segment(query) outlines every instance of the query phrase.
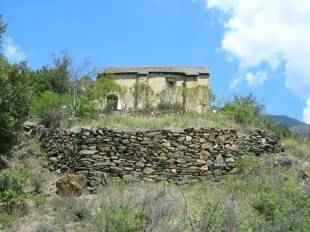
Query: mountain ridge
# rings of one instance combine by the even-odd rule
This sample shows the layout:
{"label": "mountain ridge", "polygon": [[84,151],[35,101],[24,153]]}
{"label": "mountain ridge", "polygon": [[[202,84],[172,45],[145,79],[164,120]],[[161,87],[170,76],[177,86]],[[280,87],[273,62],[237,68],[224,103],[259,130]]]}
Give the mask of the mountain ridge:
{"label": "mountain ridge", "polygon": [[303,122],[297,119],[284,115],[265,115],[266,118],[281,126],[290,130],[294,133],[300,136],[305,137],[310,137],[310,125]]}

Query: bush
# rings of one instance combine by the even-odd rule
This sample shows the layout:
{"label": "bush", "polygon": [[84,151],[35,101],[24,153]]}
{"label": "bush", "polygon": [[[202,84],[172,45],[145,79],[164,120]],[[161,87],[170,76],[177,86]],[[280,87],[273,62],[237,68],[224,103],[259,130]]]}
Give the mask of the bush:
{"label": "bush", "polygon": [[69,103],[69,96],[67,95],[60,95],[54,92],[50,91],[45,91],[39,96],[34,98],[32,102],[32,113],[40,117],[44,117],[44,115],[48,112],[53,111],[57,111],[64,107],[66,107]]}
{"label": "bush", "polygon": [[[125,206],[116,206],[114,209],[106,211],[106,209],[103,209],[100,213],[96,215],[97,220],[97,224],[96,222],[98,228],[103,229],[102,231],[119,232],[132,232],[141,231],[143,227],[144,221],[144,216],[142,212],[135,212],[135,210],[130,208],[129,207],[124,205]],[[104,222],[104,224],[100,223]]]}
{"label": "bush", "polygon": [[26,195],[24,192],[23,188],[24,184],[27,179],[27,173],[23,171],[18,170],[14,170],[8,169],[9,170],[2,171],[0,174],[0,202],[6,205],[6,210],[8,213],[12,213],[14,206],[21,204],[24,202]]}
{"label": "bush", "polygon": [[263,116],[263,112],[264,106],[259,104],[253,96],[250,95],[245,97],[235,97],[234,100],[224,105],[224,106],[221,110],[224,114],[235,121],[236,123],[247,126],[253,126],[265,129],[271,131],[276,135],[280,137],[288,137],[292,135],[289,129],[282,127],[271,121]]}
{"label": "bush", "polygon": [[91,212],[92,208],[90,207],[84,202],[76,198],[58,198],[54,200],[54,204],[55,210],[56,208],[58,212],[57,215],[57,222],[64,225],[65,224],[72,221],[75,222],[83,222],[91,219]]}
{"label": "bush", "polygon": [[223,108],[222,107],[222,112],[233,119],[236,122],[240,124],[251,125],[256,125],[261,123],[261,114],[263,110],[263,106],[258,104],[255,98],[251,95],[244,97],[235,97],[233,101],[225,104]]}
{"label": "bush", "polygon": [[[109,77],[101,75],[99,76],[98,76],[96,81],[94,85],[90,86],[86,91],[86,96],[89,102],[96,102],[97,104],[97,109],[104,111],[107,110],[109,111],[109,106],[106,106],[107,102],[107,99],[106,99],[109,94],[118,95],[122,90],[120,86],[114,81],[112,77]],[[91,108],[94,109],[94,106]]]}
{"label": "bush", "polygon": [[120,188],[121,186],[114,185],[105,190],[106,193],[110,193],[108,196],[103,193],[103,197],[100,201],[100,206],[96,212],[93,222],[97,228],[98,231],[124,232],[133,232],[142,230],[145,222],[145,218],[143,214],[143,210],[141,209],[139,204],[135,204],[137,199],[133,199],[131,193],[124,192],[124,189]]}
{"label": "bush", "polygon": [[[97,115],[97,110],[96,112],[95,106],[92,101],[85,96],[80,96],[79,99],[79,103],[75,113],[77,114],[75,115],[81,118],[85,118],[86,117],[91,118]],[[72,102],[72,97],[71,100]]]}
{"label": "bush", "polygon": [[35,96],[39,95],[47,91],[51,91],[60,94],[68,94],[70,89],[70,68],[72,61],[69,56],[64,55],[59,57],[55,57],[53,61],[53,66],[44,66],[37,71],[33,72],[32,79],[32,86]]}
{"label": "bush", "polygon": [[277,184],[270,185],[261,185],[261,191],[257,194],[257,198],[253,204],[254,209],[256,209],[259,216],[263,217],[263,221],[257,225],[259,228],[263,228],[263,231],[277,232],[286,231],[310,231],[310,202],[309,198],[295,182],[289,179],[287,181],[286,178]]}
{"label": "bush", "polygon": [[42,223],[44,224],[41,224],[37,227],[36,232],[54,232],[56,231],[54,227],[54,226],[48,224]]}
{"label": "bush", "polygon": [[[181,200],[181,195],[174,191],[177,190],[171,186],[171,188],[167,188],[163,185],[132,184],[130,185],[121,183],[117,184],[111,184],[104,187],[103,192],[100,192],[99,206],[97,209],[91,222],[95,225],[98,231],[124,232],[147,231],[172,231],[184,231],[186,222],[183,219],[182,203],[177,201]],[[95,204],[98,205],[98,200]]]}
{"label": "bush", "polygon": [[37,116],[41,119],[41,123],[47,127],[58,127],[66,112],[68,112],[68,106],[70,101],[70,97],[67,95],[60,95],[54,92],[48,91],[46,91],[39,96],[35,97],[32,102],[32,106],[31,108],[33,115]]}
{"label": "bush", "polygon": [[0,153],[4,154],[7,153],[16,141],[17,136],[17,132],[21,127],[22,124],[27,117],[29,112],[30,98],[30,91],[27,80],[28,76],[28,69],[23,65],[11,65],[6,62],[0,57]]}

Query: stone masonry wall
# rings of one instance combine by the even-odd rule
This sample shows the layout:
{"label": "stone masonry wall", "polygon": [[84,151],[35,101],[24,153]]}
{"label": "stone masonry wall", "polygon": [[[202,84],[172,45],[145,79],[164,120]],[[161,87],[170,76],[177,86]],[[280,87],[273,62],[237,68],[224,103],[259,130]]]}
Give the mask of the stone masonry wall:
{"label": "stone masonry wall", "polygon": [[216,176],[228,174],[235,170],[237,160],[244,154],[252,152],[258,155],[262,153],[272,153],[280,151],[279,139],[260,130],[253,131],[246,135],[241,135],[231,129],[216,129],[212,128],[202,129],[186,129],[182,131],[170,131],[166,130],[123,132],[106,129],[82,129],[78,132],[66,130],[56,130],[52,131],[41,128],[38,133],[43,147],[47,153],[51,169],[60,173],[71,172],[83,174],[88,178],[90,189],[104,183],[110,177],[119,177],[126,180],[167,181],[179,184],[201,180],[209,176]]}

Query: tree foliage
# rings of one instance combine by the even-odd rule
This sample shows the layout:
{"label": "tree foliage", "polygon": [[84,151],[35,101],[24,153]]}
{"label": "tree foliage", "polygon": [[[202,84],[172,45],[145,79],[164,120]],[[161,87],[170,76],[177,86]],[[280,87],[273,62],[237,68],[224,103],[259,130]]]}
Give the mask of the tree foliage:
{"label": "tree foliage", "polygon": [[263,114],[264,110],[264,106],[258,103],[256,99],[251,95],[243,97],[235,97],[233,101],[226,103],[222,109],[222,112],[229,117],[239,124],[243,125],[252,126],[269,130],[271,131],[280,137],[288,137],[292,135],[289,129],[282,127],[278,125],[266,118]]}
{"label": "tree foliage", "polygon": [[95,83],[88,88],[86,92],[86,95],[90,102],[91,101],[96,101],[98,106],[100,110],[105,110],[106,104],[106,99],[109,94],[118,94],[122,92],[122,88],[110,77],[104,76],[98,76],[98,77]]}
{"label": "tree foliage", "polygon": [[248,95],[250,96],[240,97],[236,96],[233,101],[226,103],[222,109],[223,112],[240,124],[255,124],[260,121],[260,117],[263,111],[264,107],[258,103],[256,99],[252,95]]}
{"label": "tree foliage", "polygon": [[45,114],[50,111],[54,112],[59,110],[61,108],[65,108],[68,104],[69,100],[69,96],[67,95],[61,95],[51,91],[46,91],[41,94],[41,95],[34,97],[31,109],[34,116],[35,115],[36,115],[40,117],[44,117]]}
{"label": "tree foliage", "polygon": [[70,88],[70,72],[69,68],[71,64],[71,58],[68,56],[62,56],[54,59],[52,66],[44,66],[40,69],[34,72],[32,83],[33,89],[35,94],[38,95],[46,91],[52,91],[58,94],[65,94],[69,92]]}
{"label": "tree foliage", "polygon": [[[25,63],[17,64],[12,65],[7,62],[5,58],[0,55],[0,154],[7,153],[16,140],[16,133],[20,128],[23,122],[28,115],[29,112],[30,100],[31,95],[30,94],[29,82],[31,74],[29,69]],[[0,14],[0,46],[6,29],[6,26]]]}
{"label": "tree foliage", "polygon": [[88,89],[88,93],[87,93],[90,98],[91,99],[95,99],[106,98],[109,94],[113,93],[117,93],[121,91],[121,89],[119,85],[115,83],[111,77],[101,75],[101,76],[98,77],[95,84]]}
{"label": "tree foliage", "polygon": [[30,102],[30,88],[28,84],[30,73],[26,66],[22,65],[12,65],[8,64],[4,59],[0,59],[0,153],[6,153],[14,143],[16,139],[16,133],[20,128],[23,122],[27,117],[29,112]]}
{"label": "tree foliage", "polygon": [[2,37],[6,30],[6,25],[3,20],[1,14],[0,16],[0,43],[2,38]]}

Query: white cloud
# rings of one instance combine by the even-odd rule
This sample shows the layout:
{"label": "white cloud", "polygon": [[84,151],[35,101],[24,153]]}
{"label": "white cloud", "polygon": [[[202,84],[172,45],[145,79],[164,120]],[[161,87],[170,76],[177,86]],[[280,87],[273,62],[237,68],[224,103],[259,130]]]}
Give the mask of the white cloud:
{"label": "white cloud", "polygon": [[230,89],[237,89],[238,86],[242,83],[243,79],[244,78],[237,78],[233,80],[230,85]]}
{"label": "white cloud", "polygon": [[18,63],[25,60],[26,57],[25,54],[17,44],[16,44],[12,38],[8,37],[6,37],[3,42],[3,53],[4,57],[6,57],[10,63]]}
{"label": "white cloud", "polygon": [[[304,98],[310,98],[310,66],[308,63],[310,59],[310,32],[309,28],[310,22],[310,0],[205,0],[207,8],[217,10],[224,16],[223,25],[225,30],[224,37],[222,41],[222,49],[240,62],[240,70],[246,72],[253,68],[257,68],[263,65],[267,65],[271,71],[277,70],[281,67],[285,68],[286,78],[285,83],[288,88],[292,90],[298,95]],[[249,75],[249,84],[253,83],[254,78]],[[257,78],[261,80],[265,78]]]}
{"label": "white cloud", "polygon": [[263,85],[263,84],[268,78],[267,73],[263,72],[255,72],[257,73],[248,72],[245,76],[244,78],[247,82],[249,86],[254,87],[258,87],[262,85]]}
{"label": "white cloud", "polygon": [[236,89],[242,82],[246,82],[250,87],[255,88],[262,86],[267,79],[268,81],[268,75],[267,73],[262,71],[257,71],[259,72],[248,72],[243,76],[240,77],[233,80],[230,86],[231,89]]}
{"label": "white cloud", "polygon": [[309,97],[306,105],[306,106],[304,110],[303,115],[304,118],[303,118],[306,123],[310,124],[310,99]]}

